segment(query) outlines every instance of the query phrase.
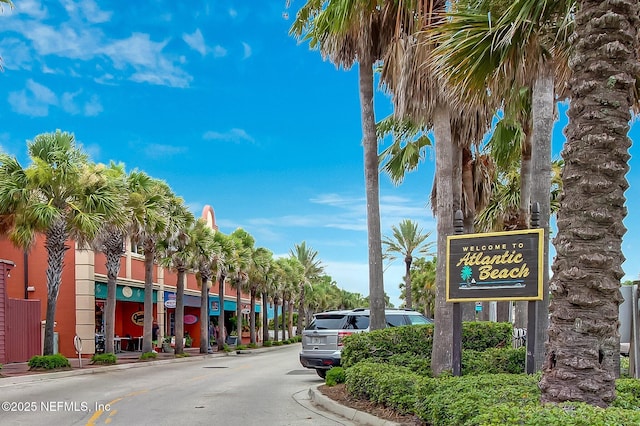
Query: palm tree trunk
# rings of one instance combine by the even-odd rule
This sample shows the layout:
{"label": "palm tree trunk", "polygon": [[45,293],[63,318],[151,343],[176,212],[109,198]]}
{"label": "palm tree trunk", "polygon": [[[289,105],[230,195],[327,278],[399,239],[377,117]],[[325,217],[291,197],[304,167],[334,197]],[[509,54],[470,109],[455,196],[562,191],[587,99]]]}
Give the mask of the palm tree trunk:
{"label": "palm tree trunk", "polygon": [[255,316],[256,294],[256,289],[253,287],[251,287],[250,292],[250,343],[255,344],[257,339],[256,338],[256,320]]}
{"label": "palm tree trunk", "polygon": [[[208,353],[209,345],[209,333],[208,329],[209,323],[208,297],[209,291],[208,284],[211,277],[209,273],[201,273],[201,294],[200,317],[200,335],[199,353],[204,354]],[[177,331],[176,334],[176,350],[178,346],[177,338]],[[176,319],[176,325],[177,323],[177,317]]]}
{"label": "palm tree trunk", "polygon": [[287,322],[288,326],[288,330],[289,338],[293,337],[293,322],[294,306],[293,302],[288,305],[288,318]]}
{"label": "palm tree trunk", "polygon": [[436,176],[437,194],[436,198],[437,230],[436,302],[435,311],[435,323],[432,356],[432,365],[433,376],[437,377],[445,371],[452,371],[452,333],[453,321],[451,304],[446,303],[446,236],[453,234],[453,202],[452,167],[451,158],[453,145],[451,137],[450,116],[448,106],[441,103],[436,106],[434,116],[434,130],[436,142]]}
{"label": "palm tree trunk", "polygon": [[540,204],[540,228],[544,229],[544,241],[543,268],[541,272],[543,277],[543,300],[536,303],[536,317],[534,357],[535,361],[535,371],[539,371],[542,367],[545,351],[547,336],[549,305],[549,234],[551,178],[552,173],[551,166],[552,131],[554,122],[554,80],[552,75],[539,77],[534,84],[532,95],[533,138],[532,175],[531,200]]}
{"label": "palm tree trunk", "polygon": [[217,346],[219,351],[224,350],[224,345],[226,337],[224,319],[224,297],[226,274],[221,273],[218,281],[219,287],[218,291],[219,297],[219,307],[217,321],[218,326],[217,341]]}
{"label": "palm tree trunk", "polygon": [[263,332],[262,341],[264,342],[269,340],[268,319],[267,310],[268,300],[268,296],[266,292],[262,292],[262,313],[261,317],[262,321],[262,334]]}
{"label": "palm tree trunk", "polygon": [[60,285],[61,285],[62,273],[64,266],[64,255],[67,249],[66,243],[68,236],[65,227],[65,221],[60,219],[47,231],[45,245],[47,252],[47,270],[46,270],[48,294],[45,327],[43,355],[52,355],[54,352],[54,335],[55,315]]}
{"label": "palm tree trunk", "polygon": [[183,342],[184,334],[184,286],[186,271],[184,267],[177,268],[176,297],[175,320],[175,354],[182,354],[184,351],[184,346]]}
{"label": "palm tree trunk", "polygon": [[405,278],[404,276],[405,284],[405,305],[407,309],[412,309],[412,295],[410,269],[411,269],[412,257],[408,255],[405,259]]}
{"label": "palm tree trunk", "polygon": [[370,311],[370,330],[386,328],[382,254],[382,244],[380,224],[379,185],[379,168],[375,116],[373,104],[373,61],[370,52],[362,52],[359,64],[359,91],[360,95],[364,158],[365,181],[367,208],[368,247],[369,263],[369,289]]}
{"label": "palm tree trunk", "polygon": [[144,305],[144,315],[143,336],[142,353],[152,352],[152,343],[153,309],[153,276],[154,254],[151,248],[151,244],[145,244],[144,251],[145,261],[145,282]]}
{"label": "palm tree trunk", "polygon": [[288,302],[283,298],[283,302],[281,306],[281,316],[282,326],[281,330],[282,334],[282,341],[286,340],[285,332],[286,330],[286,323],[285,325],[286,316],[285,312],[286,306]]}
{"label": "palm tree trunk", "polygon": [[279,339],[278,332],[279,328],[278,319],[278,298],[274,296],[274,341],[278,341]]}
{"label": "palm tree trunk", "polygon": [[303,321],[304,321],[305,317],[305,284],[304,279],[300,286],[300,293],[299,291],[300,296],[298,310],[297,328],[296,333],[297,335],[301,335],[303,329],[305,325]]}
{"label": "palm tree trunk", "polygon": [[236,331],[238,339],[238,344],[241,344],[241,340],[243,321],[242,315],[241,296],[241,284],[239,279],[236,284],[236,319],[237,317],[236,326]]}
{"label": "palm tree trunk", "polygon": [[114,353],[115,321],[117,282],[117,277],[120,270],[122,249],[123,245],[123,240],[122,233],[118,235],[114,235],[112,240],[105,242],[105,247],[107,278],[107,296],[104,315],[105,317],[105,353]]}
{"label": "palm tree trunk", "polygon": [[518,229],[529,229],[529,214],[531,199],[532,164],[532,131],[530,122],[531,118],[529,118],[523,123],[525,135],[522,151],[521,161],[520,182],[520,201],[518,219]]}
{"label": "palm tree trunk", "polygon": [[[570,120],[565,132],[567,140],[562,153],[565,163],[562,177],[563,195],[557,221],[558,232],[554,240],[557,253],[553,265],[553,277],[550,283],[551,291],[549,337],[541,382],[541,402],[559,403],[567,400],[584,402],[606,408],[615,398],[616,360],[619,356],[618,311],[622,299],[619,289],[623,271],[622,238],[626,230],[622,222],[627,214],[624,191],[629,187],[626,179],[631,141],[628,135],[636,81],[640,3],[636,0],[620,0],[615,3],[615,13],[611,3],[591,0],[583,0],[577,9],[575,21],[576,38],[571,61],[572,75],[570,82],[571,100],[568,115]],[[608,31],[603,31],[602,24],[605,20]]]}
{"label": "palm tree trunk", "polygon": [[[452,165],[453,169],[453,176],[452,180],[453,188],[453,212],[459,209],[463,211],[463,223],[465,233],[474,233],[475,205],[475,195],[473,181],[473,158],[471,150],[468,147],[460,148],[459,141],[453,140],[453,147],[454,155],[451,157],[455,160]],[[474,302],[464,302],[460,304],[463,321],[474,321],[476,317]],[[465,202],[461,202],[464,198]]]}

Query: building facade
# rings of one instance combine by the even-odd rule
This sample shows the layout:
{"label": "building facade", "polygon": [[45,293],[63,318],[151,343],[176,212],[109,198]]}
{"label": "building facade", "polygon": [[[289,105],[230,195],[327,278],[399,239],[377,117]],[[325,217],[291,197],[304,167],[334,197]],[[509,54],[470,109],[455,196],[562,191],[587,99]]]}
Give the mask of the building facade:
{"label": "building facade", "polygon": [[[96,342],[104,332],[104,322],[103,311],[105,306],[107,281],[106,259],[104,254],[81,248],[71,240],[66,252],[55,316],[54,351],[69,357],[77,357],[73,339],[77,334],[82,340],[82,355],[90,356],[96,353]],[[121,261],[121,267],[117,279],[115,332],[117,339],[117,347],[123,350],[140,350],[143,332],[144,304],[144,256],[136,253],[136,248],[127,243]],[[33,247],[28,253],[17,248],[6,238],[0,239],[0,258],[14,263],[10,276],[4,276],[7,298],[41,301],[41,312],[42,326],[40,339],[43,339],[47,302],[47,256],[43,235],[38,237]],[[197,347],[204,336],[200,336],[200,321],[207,320],[215,327],[220,307],[224,311],[225,328],[230,332],[230,326],[236,314],[236,291],[227,285],[221,298],[218,292],[217,282],[208,289],[209,318],[201,318],[200,311],[201,292],[194,273],[188,273],[184,293],[184,332],[190,336],[192,346]],[[158,325],[159,343],[164,336],[173,336],[175,321],[175,296],[177,280],[177,272],[155,264],[153,270],[153,316]],[[217,230],[213,209],[207,205],[203,210],[203,216],[213,229]],[[242,294],[241,305],[244,319],[248,320],[250,303],[248,294]],[[262,310],[260,301],[256,301],[256,325]]]}

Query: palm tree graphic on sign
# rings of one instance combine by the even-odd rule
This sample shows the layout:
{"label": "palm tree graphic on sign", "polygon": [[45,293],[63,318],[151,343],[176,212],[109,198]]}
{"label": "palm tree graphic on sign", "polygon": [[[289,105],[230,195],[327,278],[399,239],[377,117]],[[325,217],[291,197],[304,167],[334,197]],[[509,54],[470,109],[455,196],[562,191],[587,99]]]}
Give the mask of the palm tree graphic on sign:
{"label": "palm tree graphic on sign", "polygon": [[466,284],[469,285],[469,280],[472,276],[472,274],[473,272],[471,267],[467,265],[468,266],[464,266],[461,271],[461,277],[464,281],[465,279]]}

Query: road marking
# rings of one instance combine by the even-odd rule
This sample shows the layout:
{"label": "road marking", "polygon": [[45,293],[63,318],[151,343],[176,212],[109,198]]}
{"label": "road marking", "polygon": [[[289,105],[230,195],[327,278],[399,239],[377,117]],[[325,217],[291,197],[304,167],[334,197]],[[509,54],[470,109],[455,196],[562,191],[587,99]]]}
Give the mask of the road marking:
{"label": "road marking", "polygon": [[[106,406],[112,406],[118,402],[125,398],[134,396],[148,392],[148,389],[142,390],[130,393],[122,397],[117,398],[107,403]],[[101,408],[94,413],[86,424],[86,426],[95,426],[96,422],[97,422],[104,412]],[[105,420],[105,425],[111,422],[112,418],[117,412],[117,410],[110,410],[109,415]]]}

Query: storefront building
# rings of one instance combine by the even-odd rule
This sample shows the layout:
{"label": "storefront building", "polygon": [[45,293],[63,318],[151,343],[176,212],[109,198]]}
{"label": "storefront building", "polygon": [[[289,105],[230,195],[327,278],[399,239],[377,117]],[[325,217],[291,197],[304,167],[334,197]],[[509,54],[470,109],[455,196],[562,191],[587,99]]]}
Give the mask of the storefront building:
{"label": "storefront building", "polygon": [[[107,290],[107,277],[104,254],[79,248],[72,240],[64,258],[64,265],[56,310],[54,347],[66,357],[77,357],[73,343],[76,334],[83,341],[83,355],[90,356],[95,353],[96,335],[104,335],[104,312]],[[121,267],[117,279],[115,331],[118,341],[118,347],[123,350],[140,350],[142,341],[144,313],[144,257],[131,251],[131,244],[127,244],[121,260]],[[43,237],[39,236],[33,248],[27,254],[15,247],[6,238],[0,239],[0,256],[15,263],[10,276],[6,278],[7,297],[41,300],[41,317],[44,324],[47,306],[47,284],[46,280],[47,256]],[[160,336],[173,336],[175,324],[175,298],[177,273],[156,264],[153,269],[153,318],[158,323]],[[194,348],[200,345],[200,289],[193,273],[187,273],[184,301],[185,334],[189,333]],[[235,315],[235,290],[225,289],[225,319]],[[213,229],[217,229],[213,209],[207,205],[203,211],[203,216]],[[209,307],[213,298],[218,301],[217,283],[209,289]],[[218,313],[210,308],[208,321],[213,321]],[[242,295],[241,303],[249,305],[248,295]],[[257,303],[255,312],[260,312],[260,307]]]}

